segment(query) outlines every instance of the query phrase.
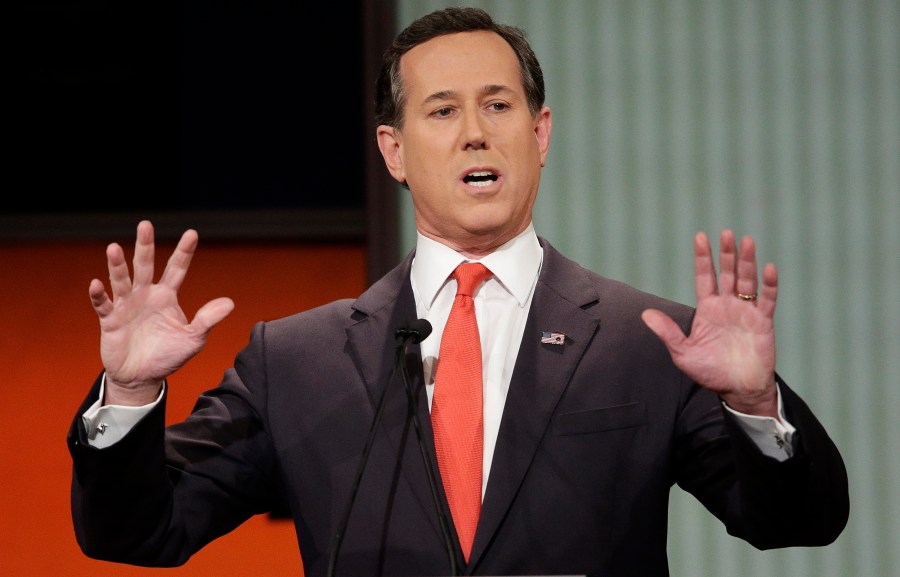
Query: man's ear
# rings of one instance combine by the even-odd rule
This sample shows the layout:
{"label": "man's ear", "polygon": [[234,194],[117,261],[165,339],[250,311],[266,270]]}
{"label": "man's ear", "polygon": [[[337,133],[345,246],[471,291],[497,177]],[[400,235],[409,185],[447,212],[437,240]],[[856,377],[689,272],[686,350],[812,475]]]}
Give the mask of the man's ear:
{"label": "man's ear", "polygon": [[394,179],[401,183],[405,182],[406,178],[401,153],[401,141],[399,130],[393,127],[386,125],[378,125],[376,132],[377,143],[387,168]]}
{"label": "man's ear", "polygon": [[534,129],[537,140],[540,153],[541,167],[545,166],[546,161],[550,145],[550,136],[552,129],[552,116],[550,108],[545,105],[539,112],[535,119]]}

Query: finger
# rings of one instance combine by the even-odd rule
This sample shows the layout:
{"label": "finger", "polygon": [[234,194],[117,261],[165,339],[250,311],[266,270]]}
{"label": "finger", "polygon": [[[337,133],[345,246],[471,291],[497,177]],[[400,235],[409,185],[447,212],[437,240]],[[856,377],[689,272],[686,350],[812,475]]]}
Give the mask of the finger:
{"label": "finger", "polygon": [[231,298],[224,297],[213,300],[202,306],[197,312],[191,324],[194,329],[201,332],[207,332],[227,316],[234,308],[234,303]]}
{"label": "finger", "polygon": [[98,279],[93,279],[89,286],[89,295],[92,305],[98,316],[102,318],[108,315],[113,310],[113,304],[106,292],[103,283]]}
{"label": "finger", "polygon": [[719,263],[720,267],[719,286],[720,294],[734,294],[736,283],[737,258],[734,232],[729,229],[724,229],[720,235]]}
{"label": "finger", "polygon": [[717,291],[716,273],[711,251],[709,240],[705,233],[700,232],[695,235],[694,244],[695,286],[696,297],[699,300],[707,296],[715,295]]}
{"label": "finger", "polygon": [[126,297],[131,294],[132,286],[130,275],[125,259],[124,251],[120,245],[116,243],[111,243],[107,248],[106,252],[111,291],[114,299],[117,298]]}
{"label": "finger", "polygon": [[152,284],[154,273],[154,232],[152,224],[148,221],[144,220],[138,224],[134,255],[133,259],[134,281],[134,286],[146,286]]}
{"label": "finger", "polygon": [[757,269],[754,240],[749,236],[744,236],[741,241],[740,250],[737,265],[737,275],[735,287],[736,293],[747,295],[756,295],[758,286]]}
{"label": "finger", "polygon": [[670,317],[658,310],[652,309],[648,309],[642,312],[641,318],[644,322],[660,339],[669,351],[673,353],[679,348],[686,338],[680,327]]}
{"label": "finger", "polygon": [[168,261],[162,277],[159,282],[168,286],[176,291],[180,288],[185,278],[194,254],[198,244],[198,235],[196,231],[192,229],[187,229],[183,234]]}
{"label": "finger", "polygon": [[762,277],[762,285],[757,303],[758,308],[769,317],[773,317],[776,305],[778,289],[778,276],[777,269],[774,264],[769,263],[764,267]]}

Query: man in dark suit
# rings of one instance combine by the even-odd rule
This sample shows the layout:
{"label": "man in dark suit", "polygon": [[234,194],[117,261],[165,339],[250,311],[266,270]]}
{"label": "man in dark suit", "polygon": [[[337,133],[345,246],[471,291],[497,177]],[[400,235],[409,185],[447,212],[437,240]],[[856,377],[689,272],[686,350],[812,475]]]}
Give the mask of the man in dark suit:
{"label": "man in dark suit", "polygon": [[[343,300],[258,326],[219,386],[203,394],[187,420],[165,428],[166,378],[202,349],[210,329],[233,309],[229,298],[210,300],[189,322],[176,299],[198,241],[195,231],[185,232],[158,283],[153,283],[153,228],[148,221],[138,226],[132,279],[119,244],[107,248],[112,299],[98,279],[88,291],[100,320],[103,372],[80,409],[68,437],[74,464],[72,508],[78,542],[90,557],[144,565],[177,565],[254,514],[284,507],[294,519],[306,574],[382,575],[507,574],[665,575],[668,492],[674,483],[696,496],[734,534],[760,548],[829,544],[844,530],[849,510],[846,471],[838,451],[810,410],[775,373],[774,311],[778,285],[775,266],[764,266],[759,283],[753,239],[721,232],[718,275],[707,236],[695,237],[696,309],[667,301],[588,271],[558,253],[532,226],[532,211],[552,129],[540,68],[521,30],[496,24],[479,9],[448,9],[422,17],[401,33],[388,51],[378,84],[377,137],[388,171],[412,193],[418,234],[416,247],[400,265],[355,300]],[[452,272],[461,262],[481,262],[491,274],[473,293],[481,351],[479,433],[481,504],[469,532],[452,496],[457,490],[436,450],[431,417],[448,379],[440,375],[441,341],[458,285]],[[406,348],[393,344],[397,330],[422,317],[430,322],[434,334]],[[415,406],[409,412],[404,380],[395,358],[406,362]],[[369,444],[368,431],[386,389],[384,410]],[[364,446],[368,462],[357,487],[356,481]],[[415,431],[421,426],[423,452]]]}

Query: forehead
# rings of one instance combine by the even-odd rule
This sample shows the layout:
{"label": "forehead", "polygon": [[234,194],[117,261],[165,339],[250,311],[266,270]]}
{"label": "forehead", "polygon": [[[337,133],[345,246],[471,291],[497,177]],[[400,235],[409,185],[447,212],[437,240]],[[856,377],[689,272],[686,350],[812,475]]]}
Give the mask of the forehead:
{"label": "forehead", "polygon": [[519,62],[511,46],[495,32],[477,31],[445,35],[434,38],[411,49],[401,58],[400,69],[407,95],[413,101],[419,101],[439,92],[461,93],[491,85],[502,86],[523,94]]}

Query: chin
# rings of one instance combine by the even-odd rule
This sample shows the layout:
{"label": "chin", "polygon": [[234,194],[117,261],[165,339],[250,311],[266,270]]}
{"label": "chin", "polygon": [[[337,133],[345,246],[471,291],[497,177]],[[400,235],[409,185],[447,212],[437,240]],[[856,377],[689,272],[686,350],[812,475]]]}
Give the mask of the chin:
{"label": "chin", "polygon": [[482,238],[495,236],[502,233],[508,226],[508,222],[500,220],[494,220],[480,219],[476,221],[468,221],[463,227],[463,231],[473,237]]}

